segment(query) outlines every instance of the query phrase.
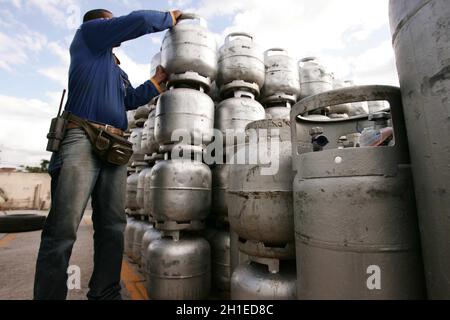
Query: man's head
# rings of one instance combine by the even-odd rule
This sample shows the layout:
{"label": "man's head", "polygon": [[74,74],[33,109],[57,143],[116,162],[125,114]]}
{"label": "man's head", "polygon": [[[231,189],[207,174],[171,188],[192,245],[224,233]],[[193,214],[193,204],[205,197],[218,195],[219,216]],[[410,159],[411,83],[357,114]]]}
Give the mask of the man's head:
{"label": "man's head", "polygon": [[109,19],[113,18],[113,14],[109,11],[105,9],[94,9],[96,10],[91,10],[86,13],[83,18],[83,23],[93,20],[97,19],[101,19],[101,18],[105,19]]}

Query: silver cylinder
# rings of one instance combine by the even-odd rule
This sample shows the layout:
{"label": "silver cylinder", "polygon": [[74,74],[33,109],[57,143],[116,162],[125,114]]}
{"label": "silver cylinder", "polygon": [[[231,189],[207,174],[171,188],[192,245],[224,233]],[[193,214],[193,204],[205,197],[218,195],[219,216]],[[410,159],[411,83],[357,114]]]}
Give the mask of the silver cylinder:
{"label": "silver cylinder", "polygon": [[[231,227],[242,239],[256,243],[262,243],[269,247],[284,247],[288,244],[294,244],[294,238],[292,196],[292,158],[290,121],[284,120],[263,120],[247,125],[247,134],[250,139],[248,143],[237,147],[235,158],[245,160],[245,164],[231,165],[228,195],[229,221]],[[293,249],[282,254],[277,258],[289,258],[290,255],[295,256]],[[251,155],[260,156],[256,163],[251,161]],[[257,143],[251,143],[250,134],[254,136]],[[269,163],[273,166],[269,172],[269,166],[265,163]],[[261,159],[262,154],[266,155],[267,159]],[[245,249],[241,244],[241,250]]]}
{"label": "silver cylinder", "polygon": [[133,218],[127,218],[127,225],[124,232],[124,252],[127,256],[131,257],[133,248],[134,237],[134,233],[136,228],[136,225],[137,221]]}
{"label": "silver cylinder", "polygon": [[299,63],[300,65],[300,97],[303,98],[324,92],[329,91],[333,89],[332,76],[330,72],[321,64],[317,58],[313,57],[303,58]]}
{"label": "silver cylinder", "polygon": [[206,240],[189,236],[183,236],[178,242],[170,238],[164,238],[154,241],[149,245],[148,254],[148,266],[149,276],[147,284],[148,297],[152,300],[203,300],[207,299],[210,292],[211,282],[211,252],[209,243]]}
{"label": "silver cylinder", "polygon": [[[426,297],[413,185],[399,88],[380,86],[365,86],[337,90],[305,99],[294,106],[291,118],[297,121],[293,131],[294,169],[297,173],[294,182],[294,200],[298,281],[298,299],[373,299],[377,300],[406,299],[422,299]],[[356,131],[361,120],[355,119],[328,121],[316,126],[314,131],[323,135],[329,142],[322,151],[312,152],[311,138],[301,137],[312,125],[297,116],[315,109],[325,107],[331,100],[341,104],[375,100],[386,99],[391,104],[393,124],[395,129],[395,147],[349,148],[337,149],[339,137]]]}
{"label": "silver cylinder", "polygon": [[[184,136],[192,141],[183,141],[184,144],[201,145],[211,142],[213,136],[214,120],[214,103],[210,97],[204,93],[191,89],[180,88],[169,90],[161,95],[157,103],[155,125],[155,134],[156,142],[160,145],[171,144],[179,141],[179,135]],[[174,137],[173,136],[176,132],[180,133]]]}
{"label": "silver cylinder", "polygon": [[211,194],[212,176],[210,168],[201,162],[194,160],[182,158],[182,159],[165,160],[158,163],[153,167],[151,178],[150,193],[151,198],[152,214],[156,221],[162,225],[167,224],[174,224],[175,229],[187,227],[193,223],[200,225],[206,219],[210,212],[211,208]]}
{"label": "silver cylinder", "polygon": [[149,222],[139,221],[135,224],[135,228],[133,236],[133,245],[131,253],[131,259],[136,263],[139,265],[141,264],[141,249],[142,239],[147,229],[148,223]]}
{"label": "silver cylinder", "polygon": [[450,279],[449,275],[450,265],[450,167],[449,163],[450,155],[450,102],[450,84],[449,80],[450,70],[450,29],[448,25],[450,10],[448,0],[397,0],[390,2],[390,19],[397,66],[405,109],[405,118],[408,132],[417,200],[427,282],[429,297],[433,299],[450,299]]}
{"label": "silver cylinder", "polygon": [[299,71],[298,66],[295,60],[289,56],[288,52],[284,49],[278,48],[273,48],[266,51],[264,55],[264,59],[266,71],[265,76],[265,82],[261,92],[261,101],[264,103],[268,101],[283,101],[287,100],[295,103],[300,93],[300,88]]}
{"label": "silver cylinder", "polygon": [[141,249],[141,270],[144,275],[146,280],[148,280],[148,253],[149,245],[154,241],[161,239],[161,232],[155,228],[152,224],[149,224],[146,228],[146,230],[142,238]]}
{"label": "silver cylinder", "polygon": [[155,135],[155,120],[156,110],[154,109],[149,113],[148,120],[144,123],[143,134],[142,132],[141,143],[141,152],[148,155],[151,155],[158,152],[159,145],[156,140]]}
{"label": "silver cylinder", "polygon": [[254,262],[250,262],[241,265],[233,272],[231,283],[231,300],[296,300],[296,276],[295,263],[290,262],[286,262],[282,265],[279,273],[271,273],[265,265]]}
{"label": "silver cylinder", "polygon": [[267,106],[265,110],[266,114],[266,119],[276,120],[277,119],[290,120],[291,105],[289,103],[282,105],[276,105],[268,107]]}
{"label": "silver cylinder", "polygon": [[145,215],[148,215],[144,212],[144,208],[145,184],[145,179],[146,175],[151,174],[152,169],[150,167],[146,166],[147,167],[143,167],[139,174],[138,179],[138,181],[136,191],[136,201],[138,209]]}
{"label": "silver cylinder", "polygon": [[[214,35],[207,29],[205,20],[197,16],[186,17],[188,21],[181,21],[167,32],[163,40],[161,54],[161,63],[166,69],[168,73],[172,75],[183,74],[187,72],[193,72],[207,78],[211,81],[216,78],[218,66],[217,44]],[[194,23],[194,20],[198,21],[200,23]]]}
{"label": "silver cylinder", "polygon": [[133,211],[133,212],[139,210],[139,205],[137,199],[137,189],[139,178],[139,173],[140,172],[136,171],[134,173],[130,175],[127,179],[126,198],[126,203],[125,205],[127,209]]}
{"label": "silver cylinder", "polygon": [[221,131],[225,135],[227,130],[233,130],[241,132],[244,132],[247,125],[252,122],[265,119],[265,111],[262,105],[258,101],[254,100],[254,96],[247,92],[237,91],[235,93],[235,97],[224,100],[217,106],[215,113],[215,128]]}
{"label": "silver cylinder", "polygon": [[219,49],[219,69],[217,81],[217,84],[219,88],[234,81],[242,81],[256,84],[260,89],[263,86],[265,78],[265,71],[263,51],[254,40],[252,35],[241,32],[237,32],[231,34],[226,37],[224,45]]}
{"label": "silver cylinder", "polygon": [[133,154],[131,158],[131,161],[137,162],[145,160],[144,159],[145,155],[142,151],[142,138],[143,128],[135,128],[131,130],[131,134],[129,140],[133,145]]}

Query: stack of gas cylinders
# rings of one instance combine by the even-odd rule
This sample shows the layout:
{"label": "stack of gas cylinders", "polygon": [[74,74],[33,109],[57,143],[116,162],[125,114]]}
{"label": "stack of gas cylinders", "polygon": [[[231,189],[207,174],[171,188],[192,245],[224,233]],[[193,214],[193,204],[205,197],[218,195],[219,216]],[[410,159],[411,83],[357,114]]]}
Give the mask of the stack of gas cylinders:
{"label": "stack of gas cylinders", "polygon": [[[126,254],[141,267],[150,299],[177,299],[184,300],[216,298],[237,300],[294,299],[412,299],[449,297],[449,285],[442,271],[448,260],[443,245],[446,235],[430,232],[439,224],[423,212],[431,198],[441,201],[449,182],[437,177],[440,189],[431,195],[423,187],[428,181],[414,166],[422,163],[415,144],[408,140],[408,134],[414,131],[414,121],[423,119],[414,110],[404,111],[400,88],[385,86],[356,86],[352,81],[339,79],[315,57],[302,58],[298,63],[283,48],[261,49],[253,35],[237,31],[227,36],[218,50],[215,39],[202,18],[186,13],[181,22],[166,34],[160,51],[152,60],[153,70],[159,63],[167,69],[169,76],[165,92],[144,107],[129,113],[131,142],[135,145],[135,153],[129,167],[127,202]],[[430,92],[437,95],[446,84],[427,72]],[[403,21],[394,34],[398,42],[404,41],[402,28],[414,28]],[[417,213],[413,174],[419,179],[419,220]],[[394,18],[401,13],[396,5],[391,5]],[[407,87],[414,85],[407,76],[401,75]],[[407,56],[411,52],[398,49],[398,55]],[[431,0],[438,5],[446,8],[443,0]],[[423,85],[407,92],[425,91]],[[408,10],[427,16],[427,11],[413,10]],[[404,75],[409,71],[399,61]],[[425,1],[414,1],[426,9]],[[408,93],[406,102],[413,104]]]}

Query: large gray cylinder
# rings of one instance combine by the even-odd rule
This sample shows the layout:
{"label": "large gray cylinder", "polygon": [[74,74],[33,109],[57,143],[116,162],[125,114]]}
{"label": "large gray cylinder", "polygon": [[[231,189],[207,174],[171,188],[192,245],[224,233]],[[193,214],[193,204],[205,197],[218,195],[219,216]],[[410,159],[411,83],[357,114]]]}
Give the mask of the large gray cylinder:
{"label": "large gray cylinder", "polygon": [[450,7],[448,0],[390,0],[390,18],[397,65],[405,109],[405,119],[408,132],[418,208],[428,292],[430,299],[450,299],[450,137],[450,29],[449,25]]}
{"label": "large gray cylinder", "polygon": [[127,179],[126,196],[126,208],[131,211],[134,212],[138,210],[139,209],[139,205],[137,199],[137,190],[139,178],[139,173],[140,172],[136,171],[130,175]]}
{"label": "large gray cylinder", "polygon": [[[297,173],[294,182],[294,200],[298,281],[298,299],[422,299],[426,296],[412,177],[399,88],[374,86],[341,89],[305,99],[292,108],[291,119],[298,122],[293,131],[294,169]],[[395,147],[350,148],[336,149],[336,142],[345,130],[351,128],[345,123],[354,123],[355,119],[329,122],[321,124],[323,135],[331,142],[322,151],[314,152],[308,151],[298,134],[310,125],[302,119],[296,117],[302,113],[326,106],[331,101],[341,104],[358,102],[367,99],[371,101],[386,100],[390,103],[395,134]],[[358,128],[353,124],[353,131]]]}
{"label": "large gray cylinder", "polygon": [[141,246],[141,269],[146,279],[148,280],[148,253],[149,245],[154,241],[161,239],[161,232],[155,228],[151,223],[147,227],[145,234],[143,236]]}
{"label": "large gray cylinder", "polygon": [[[182,74],[188,72],[194,72],[199,74],[204,77],[214,80],[216,76],[218,67],[217,44],[213,34],[207,28],[205,20],[197,16],[184,14],[180,20],[190,20],[190,22],[181,22],[167,32],[163,40],[161,54],[161,63],[166,69],[169,74]],[[192,23],[193,19],[201,23]]]}
{"label": "large gray cylinder", "polygon": [[[159,99],[157,104],[155,120],[155,136],[156,142],[160,145],[171,144],[179,141],[179,135],[186,139],[191,139],[191,141],[184,141],[185,144],[200,145],[209,143],[212,139],[213,135],[214,121],[214,103],[208,95],[200,91],[183,88],[174,88],[162,94]],[[174,133],[179,133],[174,137]]]}
{"label": "large gray cylinder", "polygon": [[189,236],[183,236],[178,242],[170,238],[164,238],[154,241],[149,245],[148,254],[148,276],[147,289],[150,300],[202,300],[207,299],[210,291],[211,283],[211,252],[209,243],[206,240]]}
{"label": "large gray cylinder", "polygon": [[140,221],[138,221],[135,226],[135,228],[133,236],[133,244],[131,254],[131,259],[136,263],[139,265],[141,264],[141,249],[142,239],[144,235],[147,230],[148,224],[149,226],[148,222]]}
{"label": "large gray cylinder", "polygon": [[124,232],[124,252],[127,256],[131,257],[132,251],[133,249],[134,235],[138,221],[133,218],[127,218],[127,225]]}
{"label": "large gray cylinder", "polygon": [[199,161],[194,161],[190,159],[174,159],[159,162],[153,167],[151,176],[150,187],[150,200],[151,212],[158,223],[169,225],[173,225],[176,230],[182,230],[178,228],[192,227],[191,223],[197,223],[202,224],[209,214],[211,209],[211,196],[212,174],[210,168],[206,165]]}
{"label": "large gray cylinder", "polygon": [[[293,213],[292,200],[292,161],[290,120],[263,120],[251,123],[247,127],[247,133],[249,137],[249,142],[238,146],[235,156],[236,160],[245,160],[245,163],[231,166],[228,195],[228,207],[230,226],[242,239],[262,243],[269,246],[284,247],[290,243],[294,243]],[[254,251],[244,251],[248,254],[254,254]],[[263,159],[264,154],[268,159]],[[252,136],[256,136],[253,140]]]}
{"label": "large gray cylinder", "polygon": [[281,265],[280,273],[270,273],[267,266],[254,262],[249,262],[238,267],[233,274],[231,282],[231,296],[232,300],[296,300],[296,278],[295,263],[291,262],[286,262]]}

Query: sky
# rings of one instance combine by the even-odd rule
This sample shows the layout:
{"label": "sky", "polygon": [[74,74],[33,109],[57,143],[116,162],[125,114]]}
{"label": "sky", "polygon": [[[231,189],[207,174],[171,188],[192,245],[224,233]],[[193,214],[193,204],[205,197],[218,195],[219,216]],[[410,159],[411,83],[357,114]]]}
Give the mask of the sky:
{"label": "sky", "polygon": [[[96,8],[107,8],[117,16],[128,14],[134,10],[146,9],[165,11],[176,9],[199,14],[207,20],[209,29],[216,35],[218,46],[222,45],[226,35],[237,30],[251,33],[264,50],[275,47],[286,48],[292,57],[299,59],[309,56],[317,56],[338,78],[354,80],[356,84],[375,84],[398,85],[398,81],[390,35],[388,16],[388,0],[188,0],[111,0],[107,1],[93,0],[0,0],[0,167],[14,167],[22,165],[38,165],[42,159],[49,159],[51,154],[45,151],[47,141],[46,137],[51,119],[56,115],[62,90],[67,87],[67,76],[70,58],[68,49],[85,11]],[[161,32],[127,42],[115,51],[121,61],[121,66],[129,75],[134,86],[146,81],[150,75],[150,63],[152,56],[159,51],[165,32]]]}

